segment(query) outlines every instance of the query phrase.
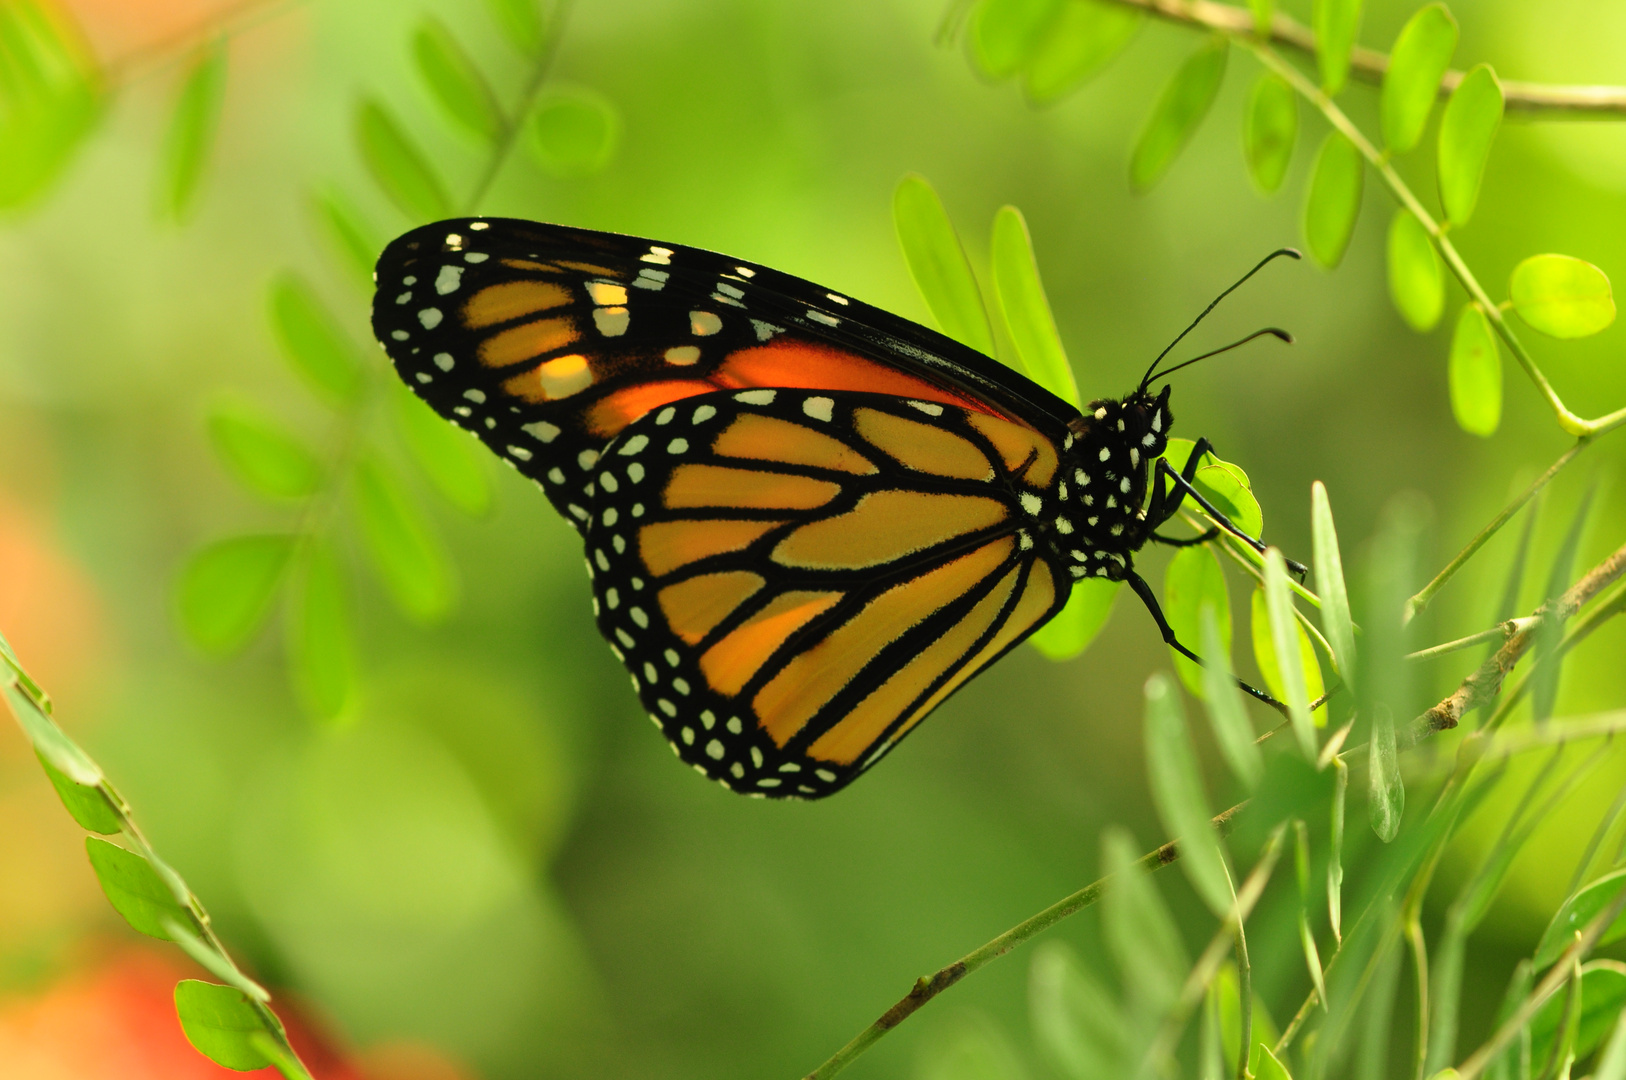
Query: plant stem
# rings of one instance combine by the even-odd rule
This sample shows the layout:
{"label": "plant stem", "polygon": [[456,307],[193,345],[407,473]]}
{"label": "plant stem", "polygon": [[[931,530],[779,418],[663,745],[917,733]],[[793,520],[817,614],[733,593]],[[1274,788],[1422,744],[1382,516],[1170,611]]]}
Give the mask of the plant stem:
{"label": "plant stem", "polygon": [[1511,637],[1529,622],[1525,619],[1510,619],[1486,630],[1435,646],[1407,654],[1402,658],[1408,661],[1419,661],[1431,659],[1499,638],[1504,641]]}
{"label": "plant stem", "polygon": [[560,0],[554,8],[542,48],[512,110],[502,118],[502,126],[485,167],[468,195],[463,210],[464,215],[473,214],[485,196],[512,150],[523,124],[544,84],[556,57],[569,7],[569,0]]}

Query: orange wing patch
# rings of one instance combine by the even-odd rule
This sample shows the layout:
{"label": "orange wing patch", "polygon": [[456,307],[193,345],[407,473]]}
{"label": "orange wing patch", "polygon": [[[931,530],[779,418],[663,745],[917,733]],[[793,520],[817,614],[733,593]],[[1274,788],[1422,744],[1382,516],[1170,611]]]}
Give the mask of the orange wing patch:
{"label": "orange wing patch", "polygon": [[993,416],[972,414],[968,421],[987,437],[1002,457],[1007,471],[1013,472],[1020,469],[1032,457],[1034,462],[1024,477],[1028,483],[1042,488],[1048,486],[1055,474],[1058,458],[1054,447],[1048,439],[1029,428]]}
{"label": "orange wing patch", "polygon": [[744,414],[733,421],[713,443],[713,452],[719,456],[815,467],[859,475],[874,474],[877,470],[875,465],[845,443],[800,424],[758,414]]}
{"label": "orange wing patch", "polygon": [[653,576],[661,576],[691,563],[711,556],[742,550],[756,540],[785,522],[680,520],[646,525],[639,531],[639,553],[644,564]]}
{"label": "orange wing patch", "polygon": [[727,696],[734,696],[792,633],[834,605],[843,595],[837,592],[792,591],[781,594],[760,611],[708,649],[700,658],[700,667],[713,689]]}
{"label": "orange wing patch", "polygon": [[813,509],[823,505],[839,493],[840,486],[828,481],[761,470],[742,469],[702,464],[684,464],[675,469],[664,491],[664,504],[670,508],[697,508],[701,507],[800,510]]}
{"label": "orange wing patch", "polygon": [[462,314],[463,324],[472,329],[486,327],[564,305],[570,302],[570,294],[564,286],[552,282],[521,280],[490,285],[476,293],[463,305]]}
{"label": "orange wing patch", "polygon": [[489,367],[504,367],[528,360],[576,342],[581,337],[574,320],[567,316],[533,321],[497,333],[483,340],[477,348],[477,355],[481,363]]}
{"label": "orange wing patch", "polygon": [[683,641],[692,646],[697,644],[740,605],[761,589],[767,583],[759,575],[745,571],[731,571],[721,573],[701,575],[663,588],[658,594],[658,601],[669,626]]}
{"label": "orange wing patch", "polygon": [[729,355],[709,378],[721,388],[767,387],[869,392],[953,405],[977,412],[991,412],[991,405],[849,351],[794,338],[759,346],[742,349]]}
{"label": "orange wing patch", "polygon": [[961,436],[929,425],[870,408],[854,409],[855,428],[865,439],[908,468],[953,478],[972,480],[992,480],[993,471],[984,453]]}
{"label": "orange wing patch", "polygon": [[1006,506],[994,498],[882,489],[863,496],[851,511],[805,524],[790,534],[775,547],[772,559],[784,566],[825,569],[856,569],[888,563],[967,534],[995,526],[1008,519]]}

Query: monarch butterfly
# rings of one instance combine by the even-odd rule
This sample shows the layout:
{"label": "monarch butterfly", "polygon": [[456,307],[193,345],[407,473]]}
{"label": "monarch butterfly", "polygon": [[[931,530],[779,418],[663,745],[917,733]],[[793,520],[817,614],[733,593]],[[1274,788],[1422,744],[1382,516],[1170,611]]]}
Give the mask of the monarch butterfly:
{"label": "monarch butterfly", "polygon": [[470,431],[541,488],[584,539],[598,626],[676,754],[702,774],[750,796],[817,798],[836,792],[877,761],[951,693],[1058,613],[1082,577],[1126,581],[1143,599],[1169,643],[1185,654],[1132,560],[1147,540],[1187,544],[1154,533],[1195,490],[1190,481],[1209,444],[1199,440],[1181,476],[1161,460],[1170,429],[1169,386],[1154,394],[1157,360],[1133,393],[1079,410],[995,361],[937,332],[788,274],[707,251],[615,234],[519,220],[466,218],[422,226],[392,241],[377,263],[373,329],[406,383],[442,416]]}

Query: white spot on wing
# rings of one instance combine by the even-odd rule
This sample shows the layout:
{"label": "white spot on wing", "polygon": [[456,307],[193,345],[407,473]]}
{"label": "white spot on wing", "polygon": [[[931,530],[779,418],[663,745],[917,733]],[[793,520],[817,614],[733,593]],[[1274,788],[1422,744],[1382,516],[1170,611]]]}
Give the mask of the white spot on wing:
{"label": "white spot on wing", "polygon": [[559,435],[561,430],[557,425],[544,421],[538,421],[521,426],[523,430],[545,444],[550,443]]}
{"label": "white spot on wing", "polygon": [[734,395],[734,399],[740,403],[765,406],[771,404],[775,399],[776,391],[772,389],[759,389],[740,392]]}
{"label": "white spot on wing", "polygon": [[809,308],[807,311],[807,317],[812,320],[833,327],[839,325],[840,320],[836,317],[815,309]]}
{"label": "white spot on wing", "polygon": [[810,417],[827,422],[832,419],[834,402],[831,398],[819,396],[807,398],[803,403],[803,412]]}
{"label": "white spot on wing", "polygon": [[594,310],[593,315],[595,326],[602,337],[618,337],[624,335],[630,323],[630,313],[627,307],[602,307]]}
{"label": "white spot on wing", "polygon": [[459,289],[461,275],[465,268],[459,266],[447,265],[440,268],[435,283],[436,292],[444,296]]}
{"label": "white spot on wing", "polygon": [[454,365],[453,357],[448,353],[443,352],[434,354],[433,361],[438,368],[443,371],[450,371]]}
{"label": "white spot on wing", "polygon": [[438,326],[443,320],[443,314],[438,308],[425,308],[418,312],[419,322],[427,329],[432,329]]}

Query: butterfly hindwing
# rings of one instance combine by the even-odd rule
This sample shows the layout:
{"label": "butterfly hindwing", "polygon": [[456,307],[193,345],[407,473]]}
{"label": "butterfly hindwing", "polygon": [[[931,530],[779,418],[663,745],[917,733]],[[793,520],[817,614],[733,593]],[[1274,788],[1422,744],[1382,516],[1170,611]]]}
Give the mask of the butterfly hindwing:
{"label": "butterfly hindwing", "polygon": [[735,790],[756,795],[818,797],[838,790],[875,761],[954,690],[1045,622],[1067,600],[1069,573],[1034,538],[1036,508],[1057,472],[1054,450],[1031,429],[972,409],[880,394],[779,389],[716,392],[675,401],[631,423],[604,449],[592,468],[585,536],[600,630],[626,665],[647,710],[683,760]]}

